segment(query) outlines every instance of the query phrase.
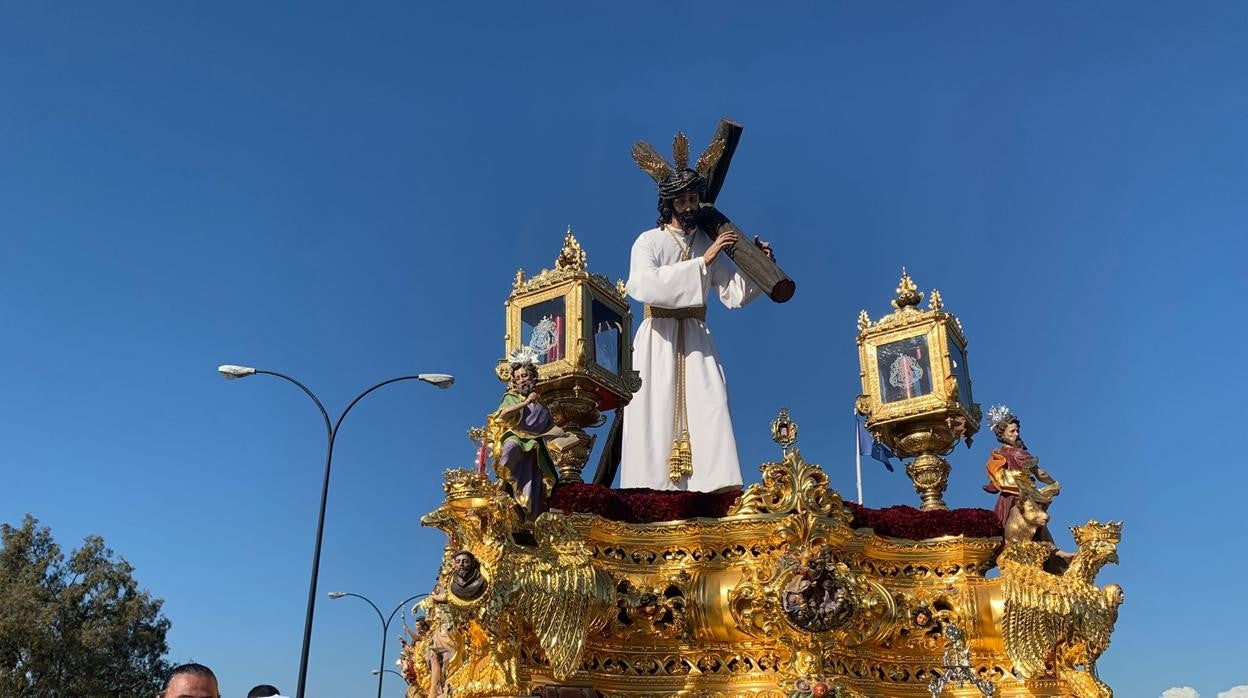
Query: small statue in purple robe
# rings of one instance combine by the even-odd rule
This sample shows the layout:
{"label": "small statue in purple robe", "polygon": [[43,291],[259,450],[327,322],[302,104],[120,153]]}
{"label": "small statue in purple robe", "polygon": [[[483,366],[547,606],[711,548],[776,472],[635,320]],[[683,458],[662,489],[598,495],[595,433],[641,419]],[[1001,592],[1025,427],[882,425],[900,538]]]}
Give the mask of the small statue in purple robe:
{"label": "small statue in purple robe", "polygon": [[501,425],[501,433],[495,447],[497,457],[495,468],[500,480],[525,513],[526,520],[531,521],[547,509],[547,500],[558,480],[558,476],[548,446],[548,441],[560,449],[568,441],[575,443],[576,437],[567,433],[556,425],[549,409],[541,403],[536,388],[538,369],[531,353],[520,351],[511,356],[511,376],[500,406],[491,418],[492,422]]}

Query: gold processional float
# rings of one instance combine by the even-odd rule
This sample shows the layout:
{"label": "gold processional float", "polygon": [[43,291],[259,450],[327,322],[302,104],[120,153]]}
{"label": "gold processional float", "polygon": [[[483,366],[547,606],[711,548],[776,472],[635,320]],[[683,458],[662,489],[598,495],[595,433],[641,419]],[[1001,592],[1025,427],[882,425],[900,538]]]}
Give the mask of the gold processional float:
{"label": "gold processional float", "polygon": [[[1059,552],[1047,534],[1047,507],[1060,488],[1023,448],[1014,449],[1012,468],[1000,449],[989,463],[991,490],[1016,496],[1004,529],[993,512],[980,509],[947,510],[942,498],[951,466],[943,457],[978,431],[983,414],[972,398],[963,329],[933,290],[927,311],[913,281],[904,271],[891,314],[872,322],[865,310],[858,317],[862,394],[855,403],[872,435],[904,458],[921,506],[870,510],[842,500],[819,465],[805,461],[796,443],[797,426],[784,409],[771,428],[784,457],[761,466],[762,478],[712,516],[631,523],[622,493],[581,481],[595,439],[584,430],[607,423],[603,414],[625,405],[640,383],[631,368],[632,317],[623,287],[587,270],[585,253],[569,231],[555,267],[528,279],[519,271],[507,304],[506,352],[528,347],[540,353],[541,375],[535,390],[563,431],[548,450],[559,484],[549,510],[532,521],[513,486],[484,474],[483,460],[499,461],[502,427],[495,412],[487,426],[468,433],[483,444],[477,468],[445,471],[443,504],[421,521],[448,534],[436,587],[420,604],[399,662],[410,697],[485,698],[527,696],[822,698],[826,696],[1113,696],[1096,674],[1096,660],[1107,648],[1123,596],[1119,586],[1094,584],[1101,566],[1115,562],[1122,524],[1091,522],[1072,528],[1078,551]],[[989,421],[1012,426],[1017,437],[1018,420],[1004,407],[990,409]],[[502,361],[498,377],[509,380],[509,362]],[[653,493],[652,497],[690,497],[691,493]]]}

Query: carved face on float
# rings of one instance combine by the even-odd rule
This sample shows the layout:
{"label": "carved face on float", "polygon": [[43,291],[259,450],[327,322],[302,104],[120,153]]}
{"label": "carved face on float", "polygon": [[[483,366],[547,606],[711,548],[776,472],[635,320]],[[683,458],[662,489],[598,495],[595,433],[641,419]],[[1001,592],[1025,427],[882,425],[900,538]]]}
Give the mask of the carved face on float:
{"label": "carved face on float", "polygon": [[457,576],[462,577],[470,577],[476,571],[478,564],[473,554],[468,552],[461,552],[456,554],[453,560],[453,565]]}
{"label": "carved face on float", "polygon": [[512,390],[525,398],[534,391],[537,376],[535,368],[526,364],[522,364],[513,368],[510,382]]}

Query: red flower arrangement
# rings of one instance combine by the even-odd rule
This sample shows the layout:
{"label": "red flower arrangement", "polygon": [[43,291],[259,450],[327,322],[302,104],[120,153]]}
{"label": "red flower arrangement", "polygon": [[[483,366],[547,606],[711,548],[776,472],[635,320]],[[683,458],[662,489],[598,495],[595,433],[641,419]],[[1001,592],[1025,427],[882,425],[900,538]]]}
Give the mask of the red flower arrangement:
{"label": "red flower arrangement", "polygon": [[576,483],[567,483],[558,485],[552,495],[549,507],[571,513],[595,514],[608,519],[630,523],[648,523],[696,518],[722,518],[742,492],[738,490],[716,493],[677,491],[662,491],[647,489],[613,489],[599,485]]}
{"label": "red flower arrangement", "polygon": [[[550,501],[550,508],[570,513],[594,514],[608,519],[630,523],[648,523],[698,518],[722,518],[740,495],[740,491],[710,493],[640,489],[613,489],[600,485],[577,483],[564,483],[556,487]],[[915,540],[961,535],[982,538],[1002,536],[1002,528],[992,511],[972,508],[924,512],[912,507],[901,505],[878,509],[863,507],[853,503],[844,503],[852,515],[851,528],[871,528],[876,535]]]}
{"label": "red flower arrangement", "polygon": [[993,512],[985,509],[969,508],[946,510],[922,511],[911,506],[897,505],[880,509],[872,509],[847,501],[844,506],[853,513],[851,528],[871,528],[877,535],[902,539],[921,540],[945,536],[963,536],[979,538],[1001,537],[1004,530]]}

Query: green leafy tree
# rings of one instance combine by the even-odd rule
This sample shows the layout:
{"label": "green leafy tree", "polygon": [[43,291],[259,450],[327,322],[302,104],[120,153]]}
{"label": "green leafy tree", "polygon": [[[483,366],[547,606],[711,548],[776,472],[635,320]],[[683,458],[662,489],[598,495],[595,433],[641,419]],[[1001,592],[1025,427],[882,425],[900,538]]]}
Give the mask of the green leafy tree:
{"label": "green leafy tree", "polygon": [[20,528],[0,524],[0,696],[7,698],[152,698],[162,687],[162,679],[170,667],[163,657],[167,651],[166,634],[171,623],[160,613],[163,602],[140,588],[132,576],[133,567],[111,551],[97,535],[85,538],[82,547],[65,557],[47,527],[39,527],[37,519],[27,514]]}

